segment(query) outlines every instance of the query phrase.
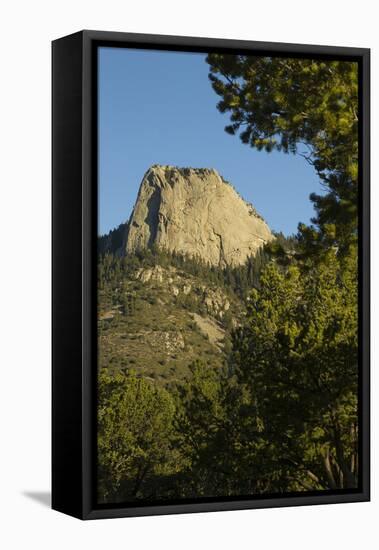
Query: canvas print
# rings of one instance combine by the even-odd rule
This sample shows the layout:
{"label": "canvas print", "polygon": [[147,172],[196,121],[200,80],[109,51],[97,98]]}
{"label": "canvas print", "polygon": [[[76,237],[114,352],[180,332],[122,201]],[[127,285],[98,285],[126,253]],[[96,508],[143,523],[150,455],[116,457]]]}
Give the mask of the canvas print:
{"label": "canvas print", "polygon": [[98,201],[97,408],[97,500],[99,504],[177,502],[354,491],[360,484],[359,438],[358,291],[359,190],[358,179],[358,149],[359,99],[357,62],[338,59],[192,52],[112,47],[98,47]]}

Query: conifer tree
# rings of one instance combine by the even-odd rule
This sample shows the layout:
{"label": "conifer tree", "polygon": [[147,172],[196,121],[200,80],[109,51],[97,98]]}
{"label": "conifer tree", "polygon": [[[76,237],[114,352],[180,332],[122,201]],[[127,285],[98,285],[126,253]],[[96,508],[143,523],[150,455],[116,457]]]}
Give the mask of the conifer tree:
{"label": "conifer tree", "polygon": [[275,149],[287,153],[301,154],[315,169],[326,191],[324,195],[311,194],[316,211],[315,222],[318,232],[301,224],[300,229],[309,252],[322,246],[334,245],[344,249],[357,240],[358,182],[358,67],[357,62],[257,56],[249,56],[222,54],[208,54],[209,76],[214,90],[221,98],[217,106],[220,112],[230,114],[230,123],[224,130],[233,135],[238,133],[242,142],[254,148],[269,152]]}

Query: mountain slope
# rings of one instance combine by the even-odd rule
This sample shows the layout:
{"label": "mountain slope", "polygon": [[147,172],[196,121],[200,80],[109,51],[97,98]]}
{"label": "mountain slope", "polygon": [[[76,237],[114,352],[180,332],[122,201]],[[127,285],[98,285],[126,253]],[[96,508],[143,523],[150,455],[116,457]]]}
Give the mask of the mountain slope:
{"label": "mountain slope", "polygon": [[166,385],[182,379],[189,374],[189,365],[196,359],[202,359],[209,367],[219,368],[224,364],[226,356],[230,348],[230,329],[237,324],[242,317],[244,308],[240,299],[231,289],[206,279],[202,274],[195,275],[190,273],[186,267],[178,268],[167,262],[158,262],[154,265],[148,266],[134,257],[136,262],[125,277],[118,269],[123,260],[119,258],[113,258],[114,265],[113,274],[105,282],[100,284],[98,307],[99,369],[105,368],[110,372],[116,372],[120,369],[134,369],[139,375],[156,380],[157,383]]}

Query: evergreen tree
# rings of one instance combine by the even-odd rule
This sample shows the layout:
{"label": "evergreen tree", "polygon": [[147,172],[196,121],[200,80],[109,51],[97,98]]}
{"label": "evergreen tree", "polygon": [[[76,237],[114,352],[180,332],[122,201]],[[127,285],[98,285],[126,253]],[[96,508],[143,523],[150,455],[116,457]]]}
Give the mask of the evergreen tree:
{"label": "evergreen tree", "polygon": [[[287,478],[287,491],[298,487],[318,489],[353,488],[357,486],[357,407],[358,375],[357,304],[357,252],[352,248],[349,255],[340,261],[332,250],[318,266],[310,264],[307,270],[292,266],[284,273],[272,262],[264,270],[259,291],[253,290],[249,304],[246,325],[235,333],[231,365],[241,385],[246,387],[250,397],[250,414],[258,419],[262,426],[262,435],[265,441],[263,450],[270,453],[280,479]],[[241,428],[247,436],[246,426],[242,422]],[[249,439],[254,442],[254,434]]]}
{"label": "evergreen tree", "polygon": [[173,467],[170,461],[171,451],[172,424],[174,416],[174,403],[168,392],[131,373],[127,375],[121,374],[110,376],[101,372],[98,381],[98,453],[99,475],[99,498],[101,502],[113,502],[125,500],[131,500],[142,497],[147,498],[151,489],[149,485],[149,477],[163,475]]}
{"label": "evergreen tree", "polygon": [[316,211],[314,222],[318,227],[318,231],[311,230],[305,226],[299,225],[308,251],[319,250],[320,245],[346,247],[357,239],[358,181],[358,63],[349,61],[337,61],[259,56],[243,56],[216,53],[207,55],[210,71],[209,76],[214,90],[221,97],[218,108],[221,113],[230,113],[231,124],[225,128],[229,134],[239,133],[242,142],[260,150],[270,151],[274,149],[288,153],[299,153],[314,167],[326,190],[326,195],[311,194]]}

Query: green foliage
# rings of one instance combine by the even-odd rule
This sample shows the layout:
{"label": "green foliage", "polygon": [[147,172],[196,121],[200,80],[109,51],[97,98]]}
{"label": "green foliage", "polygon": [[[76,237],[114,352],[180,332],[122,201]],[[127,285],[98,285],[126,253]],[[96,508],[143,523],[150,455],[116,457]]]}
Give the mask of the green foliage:
{"label": "green foliage", "polygon": [[98,239],[98,254],[105,254],[111,252],[115,252],[121,249],[124,241],[124,237],[126,232],[128,228],[128,223],[123,223],[116,228],[110,231],[108,234],[100,236]]}
{"label": "green foliage", "polygon": [[112,377],[101,371],[98,381],[98,437],[99,493],[100,500],[104,502],[113,502],[117,500],[132,500],[136,498],[149,497],[148,479],[153,475],[161,475],[170,469],[170,440],[172,432],[172,423],[175,411],[173,401],[167,391],[152,385],[147,381],[132,374],[118,374]]}
{"label": "green foliage", "polygon": [[262,275],[260,291],[253,290],[249,305],[246,325],[236,332],[231,363],[239,382],[248,388],[252,405],[252,414],[258,415],[268,445],[279,470],[284,466],[287,481],[292,480],[287,490],[296,485],[308,488],[349,488],[357,486],[357,397],[358,371],[357,312],[357,260],[354,248],[341,262],[334,252],[330,252],[322,263],[308,265],[306,270],[293,265],[283,274],[274,263],[269,264]]}
{"label": "green foliage", "polygon": [[357,233],[358,183],[358,67],[357,62],[302,59],[273,57],[209,54],[207,59],[210,69],[209,77],[216,93],[221,97],[218,108],[221,113],[230,113],[231,124],[225,128],[229,134],[239,133],[242,142],[260,150],[270,151],[274,149],[288,153],[300,153],[314,167],[327,191],[325,195],[310,195],[316,210],[315,222],[319,227],[316,245],[320,242],[344,247],[356,240]]}
{"label": "green foliage", "polygon": [[[244,460],[240,449],[244,446],[245,437],[241,429],[242,409],[246,402],[244,392],[241,386],[235,384],[235,380],[226,370],[216,372],[200,361],[195,361],[191,367],[191,376],[178,388],[177,399],[177,413],[175,423],[178,444],[180,448],[183,467],[183,473],[181,481],[181,490],[186,497],[209,496],[221,496],[251,494],[257,491],[259,483],[256,478],[256,472],[251,470],[252,448],[257,445],[257,441],[248,441],[250,468]],[[247,423],[250,427],[256,420],[250,416]]]}
{"label": "green foliage", "polygon": [[[134,374],[120,373],[114,376],[101,372],[99,380],[99,498],[105,502],[119,502],[123,500],[257,494],[356,487],[358,478],[357,377],[357,265],[356,248],[352,247],[342,259],[332,250],[316,263],[313,258],[285,265],[273,259],[262,271],[259,289],[252,289],[247,304],[247,315],[242,326],[235,330],[227,368],[215,368],[207,362],[196,361],[191,364],[185,380],[163,388]],[[169,376],[167,361],[163,358],[158,362]]]}
{"label": "green foliage", "polygon": [[126,291],[124,291],[121,296],[120,299],[122,310],[124,315],[129,316],[133,315],[135,313],[136,307],[136,296]]}
{"label": "green foliage", "polygon": [[231,446],[233,429],[231,418],[227,416],[226,397],[228,391],[229,381],[225,371],[216,371],[207,364],[196,360],[190,367],[190,375],[185,382],[177,388],[176,399],[177,412],[174,424],[177,444],[180,449],[182,472],[180,483],[182,494],[188,498],[195,498],[199,496],[222,496],[238,493],[232,471],[226,462],[231,460],[234,454]]}
{"label": "green foliage", "polygon": [[183,272],[203,280],[206,284],[215,285],[221,288],[229,289],[243,299],[252,288],[259,286],[259,278],[261,270],[270,258],[271,250],[275,243],[286,251],[292,250],[296,245],[295,237],[286,238],[283,234],[278,234],[272,244],[265,249],[259,249],[254,257],[249,257],[244,265],[233,267],[229,266],[225,267],[211,266],[199,258],[194,258],[178,253],[173,253],[157,247],[141,250],[121,256],[108,252],[99,256],[98,269],[98,279],[100,289],[107,287],[116,288],[122,285],[124,280],[132,278],[138,269],[152,267],[159,265],[166,268],[172,266]]}

